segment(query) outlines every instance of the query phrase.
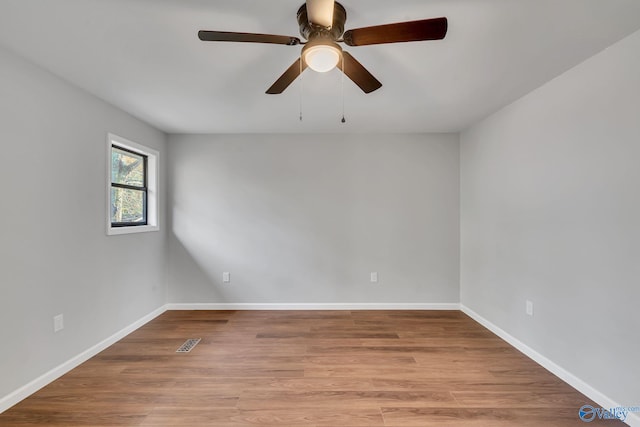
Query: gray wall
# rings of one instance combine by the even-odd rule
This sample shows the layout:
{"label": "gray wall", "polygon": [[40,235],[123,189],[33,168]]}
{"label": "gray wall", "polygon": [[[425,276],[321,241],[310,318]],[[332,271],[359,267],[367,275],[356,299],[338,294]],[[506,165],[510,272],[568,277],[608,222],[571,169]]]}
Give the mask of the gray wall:
{"label": "gray wall", "polygon": [[[462,303],[622,405],[636,405],[640,396],[640,338],[640,285],[640,77],[640,31],[616,44],[461,134],[461,299]],[[534,301],[534,317],[525,316],[525,299]]]}
{"label": "gray wall", "polygon": [[[105,234],[106,190],[106,134],[111,132],[160,150],[163,163],[166,147],[165,137],[162,133],[0,48],[0,129],[2,133],[0,178],[3,188],[0,210],[0,326],[0,398],[13,391],[127,326],[165,303],[166,285],[164,278],[165,231],[109,237]],[[65,329],[54,335],[52,317],[64,313]]]}
{"label": "gray wall", "polygon": [[[459,296],[459,148],[457,135],[265,135],[171,136],[169,141],[170,211],[171,216],[169,298],[171,303],[458,303]],[[222,284],[222,271],[231,271],[231,284]],[[373,271],[379,272],[379,284],[371,284],[368,276]]]}

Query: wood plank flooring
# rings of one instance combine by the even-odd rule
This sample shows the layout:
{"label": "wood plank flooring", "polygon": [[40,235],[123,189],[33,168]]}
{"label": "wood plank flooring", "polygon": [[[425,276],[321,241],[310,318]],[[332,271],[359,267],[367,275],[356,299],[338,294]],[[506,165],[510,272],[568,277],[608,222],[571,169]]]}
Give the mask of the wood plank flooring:
{"label": "wood plank flooring", "polygon": [[[511,426],[584,426],[577,413],[582,404],[595,404],[459,311],[168,311],[1,415],[0,426],[231,426],[348,427],[381,426],[401,427],[455,426],[492,427]],[[174,353],[187,338],[203,339],[189,354]],[[609,426],[624,425],[620,422],[600,421]]]}

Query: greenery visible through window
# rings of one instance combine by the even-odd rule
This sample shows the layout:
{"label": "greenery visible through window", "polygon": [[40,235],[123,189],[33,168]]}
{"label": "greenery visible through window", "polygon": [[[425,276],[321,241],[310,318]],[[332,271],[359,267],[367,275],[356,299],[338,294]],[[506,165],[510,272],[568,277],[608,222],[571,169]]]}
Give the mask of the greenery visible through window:
{"label": "greenery visible through window", "polygon": [[147,225],[147,156],[112,144],[111,151],[111,195],[110,200],[111,226],[114,227]]}

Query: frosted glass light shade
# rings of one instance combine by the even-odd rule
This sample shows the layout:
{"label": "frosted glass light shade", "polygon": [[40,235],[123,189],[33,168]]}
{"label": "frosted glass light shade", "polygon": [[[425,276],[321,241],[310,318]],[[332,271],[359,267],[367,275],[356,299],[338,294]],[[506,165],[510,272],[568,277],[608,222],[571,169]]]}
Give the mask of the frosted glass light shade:
{"label": "frosted glass light shade", "polygon": [[339,49],[330,45],[319,44],[318,45],[311,46],[304,50],[304,60],[311,69],[318,72],[327,72],[336,67],[340,60],[341,53]]}

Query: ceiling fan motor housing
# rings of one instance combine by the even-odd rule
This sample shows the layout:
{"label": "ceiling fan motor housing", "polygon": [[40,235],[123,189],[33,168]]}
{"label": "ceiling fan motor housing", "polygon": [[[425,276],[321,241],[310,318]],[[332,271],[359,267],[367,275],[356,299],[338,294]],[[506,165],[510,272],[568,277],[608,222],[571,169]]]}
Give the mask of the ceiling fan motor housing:
{"label": "ceiling fan motor housing", "polygon": [[329,28],[323,27],[309,22],[306,5],[306,3],[301,6],[297,13],[297,20],[299,24],[300,33],[305,39],[310,41],[318,39],[328,39],[332,41],[338,41],[344,32],[344,28],[347,16],[345,8],[339,3],[335,1],[333,15],[333,25]]}

